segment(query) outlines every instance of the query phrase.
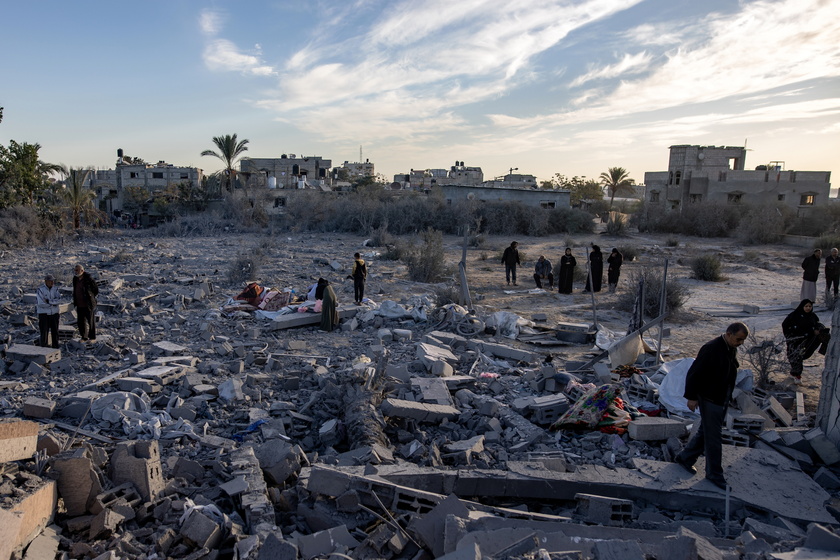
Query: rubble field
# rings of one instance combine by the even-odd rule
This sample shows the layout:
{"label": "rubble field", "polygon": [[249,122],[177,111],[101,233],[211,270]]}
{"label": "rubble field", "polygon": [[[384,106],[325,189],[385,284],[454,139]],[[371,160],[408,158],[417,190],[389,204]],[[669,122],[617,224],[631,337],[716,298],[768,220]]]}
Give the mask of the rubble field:
{"label": "rubble field", "polygon": [[[825,360],[819,354],[807,361],[801,386],[792,384],[783,364],[769,372],[770,383],[761,387],[744,350],[738,354],[742,370],[724,431],[724,469],[730,487],[724,492],[705,480],[702,457],[694,475],[670,461],[698,424],[681,399],[681,379],[700,347],[736,320],[748,324],[757,342],[781,336],[780,322],[798,301],[803,248],[778,246],[740,247],[734,240],[597,235],[518,239],[524,259],[516,286],[505,285],[501,252],[513,239],[490,237],[465,252],[472,310],[442,301],[443,294],[455,295],[463,239],[446,236],[443,247],[452,278],[437,285],[409,281],[405,264],[383,258],[387,249],[367,246],[365,238],[335,234],[161,238],[142,232],[105,233],[40,248],[0,251],[6,273],[0,284],[3,372],[0,382],[0,558],[183,559],[443,558],[636,559],[768,559],[835,558],[840,554],[840,450],[814,422]],[[617,293],[584,294],[579,280],[572,295],[534,289],[533,264],[541,253],[555,265],[568,244],[582,265],[592,241],[607,255],[612,247],[634,247],[639,257],[624,264]],[[686,289],[685,306],[660,322],[631,314],[635,273],[668,260],[668,281]],[[99,285],[96,341],[80,341],[71,302],[71,277],[74,264],[82,263]],[[54,274],[63,296],[59,349],[39,347],[34,293],[46,273]],[[320,331],[320,315],[297,300],[320,277],[330,280],[338,297],[341,325],[333,332]],[[279,311],[260,311],[233,301],[249,279],[293,301]],[[725,280],[714,284],[691,279],[690,258],[707,252],[720,256]],[[359,250],[369,265],[365,303],[353,306],[352,255]],[[815,310],[828,326],[832,315],[822,303]]]}

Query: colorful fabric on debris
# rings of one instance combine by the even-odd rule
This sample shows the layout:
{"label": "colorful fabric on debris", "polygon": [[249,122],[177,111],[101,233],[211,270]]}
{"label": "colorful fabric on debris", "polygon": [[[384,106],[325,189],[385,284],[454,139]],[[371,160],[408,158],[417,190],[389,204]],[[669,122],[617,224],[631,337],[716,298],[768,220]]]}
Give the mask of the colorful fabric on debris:
{"label": "colorful fabric on debris", "polygon": [[586,429],[596,429],[610,433],[624,433],[631,419],[631,414],[626,409],[626,405],[620,397],[623,387],[619,384],[611,385],[607,384],[596,388],[579,399],[566,413],[553,423],[550,429],[554,431],[561,429],[579,430]]}
{"label": "colorful fabric on debris", "polygon": [[250,305],[257,307],[262,299],[261,296],[265,289],[257,284],[257,283],[253,282],[248,284],[242,292],[232,299],[239,301],[244,301]]}

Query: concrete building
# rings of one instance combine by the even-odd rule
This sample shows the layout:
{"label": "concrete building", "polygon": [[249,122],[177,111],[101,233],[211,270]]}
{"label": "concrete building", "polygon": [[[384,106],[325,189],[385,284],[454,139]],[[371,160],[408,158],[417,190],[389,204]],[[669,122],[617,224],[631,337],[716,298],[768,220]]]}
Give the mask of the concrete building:
{"label": "concrete building", "polygon": [[483,173],[480,167],[471,167],[465,166],[463,161],[457,161],[449,170],[441,169],[411,169],[408,174],[396,174],[391,189],[403,189],[426,190],[436,185],[447,185],[476,186],[483,183]]}
{"label": "concrete building", "polygon": [[95,191],[97,196],[96,201],[97,208],[109,214],[123,210],[124,190],[129,187],[141,187],[145,189],[152,195],[160,191],[183,184],[187,184],[195,186],[201,185],[204,180],[203,170],[198,168],[177,166],[161,161],[156,164],[149,164],[136,158],[131,158],[123,155],[123,149],[118,149],[118,158],[115,169],[96,170],[91,173],[85,186]]}
{"label": "concrete building", "polygon": [[330,170],[332,166],[332,162],[319,156],[304,156],[298,157],[294,154],[284,154],[277,158],[244,158],[240,159],[241,180],[247,181],[248,186],[263,186],[271,188],[291,189],[313,187],[319,188],[330,185]]}
{"label": "concrete building", "polygon": [[528,206],[547,208],[570,208],[570,190],[551,190],[515,187],[495,187],[486,184],[468,187],[455,185],[441,185],[444,197],[449,205],[454,201],[472,199],[487,202],[518,202]]}
{"label": "concrete building", "polygon": [[374,164],[369,161],[367,158],[364,163],[357,162],[351,163],[347,161],[344,162],[341,168],[347,170],[347,177],[351,179],[359,177],[375,176],[375,171]]}
{"label": "concrete building", "polygon": [[503,187],[526,188],[532,188],[536,189],[538,186],[536,177],[528,174],[515,174],[511,172],[511,173],[484,183],[485,186],[503,188]]}
{"label": "concrete building", "polygon": [[783,160],[757,166],[754,170],[745,170],[746,147],[721,146],[677,145],[670,147],[670,159],[667,171],[645,173],[645,201],[651,204],[659,204],[671,209],[681,210],[693,204],[708,203],[743,204],[783,204],[794,209],[801,214],[818,205],[828,203],[830,188],[830,171],[800,171],[786,170]]}

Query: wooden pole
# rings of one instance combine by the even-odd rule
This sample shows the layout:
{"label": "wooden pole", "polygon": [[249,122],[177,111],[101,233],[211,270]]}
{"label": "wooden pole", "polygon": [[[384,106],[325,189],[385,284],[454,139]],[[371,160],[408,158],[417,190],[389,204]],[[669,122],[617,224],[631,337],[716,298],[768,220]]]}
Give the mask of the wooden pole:
{"label": "wooden pole", "polygon": [[598,329],[598,323],[597,316],[596,303],[594,293],[594,279],[592,275],[591,263],[590,256],[591,253],[587,255],[587,265],[588,283],[588,287],[590,292],[592,304],[594,327],[597,332]]}
{"label": "wooden pole", "polygon": [[[666,257],[664,260],[663,274],[660,298],[660,307],[659,314],[664,317],[666,305],[667,283],[668,260]],[[656,364],[661,363],[661,348],[663,333],[664,320],[659,326],[656,359]]]}

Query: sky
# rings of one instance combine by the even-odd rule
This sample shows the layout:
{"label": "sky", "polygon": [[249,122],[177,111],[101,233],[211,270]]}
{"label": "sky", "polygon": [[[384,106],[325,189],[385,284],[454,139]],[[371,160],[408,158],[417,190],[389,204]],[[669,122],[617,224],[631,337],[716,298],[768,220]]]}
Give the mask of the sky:
{"label": "sky", "polygon": [[595,178],[610,167],[623,166],[638,183],[647,171],[667,170],[669,146],[683,144],[748,146],[746,169],[780,160],[788,170],[831,171],[833,188],[840,184],[840,0],[378,0],[244,1],[150,0],[143,2],[42,0],[4,3],[0,66],[0,144],[11,140],[41,144],[41,160],[76,167],[114,168],[118,147],[130,156],[217,171],[222,162],[199,154],[214,147],[212,137],[232,133],[249,140],[247,157],[273,157],[290,154],[330,158],[334,166],[369,159],[388,180],[411,169],[448,168],[457,161],[482,168],[486,180],[515,171],[546,180],[557,174]]}

